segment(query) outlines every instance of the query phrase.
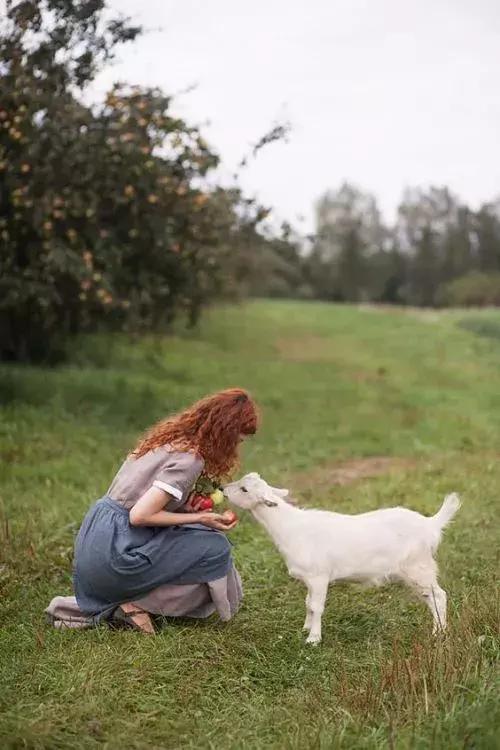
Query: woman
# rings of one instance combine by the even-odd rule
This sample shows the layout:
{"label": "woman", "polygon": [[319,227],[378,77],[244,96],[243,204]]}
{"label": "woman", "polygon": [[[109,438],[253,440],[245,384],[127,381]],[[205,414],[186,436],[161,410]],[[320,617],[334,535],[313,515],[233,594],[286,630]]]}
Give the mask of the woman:
{"label": "woman", "polygon": [[236,574],[232,565],[229,542],[224,534],[237,524],[226,525],[219,514],[199,510],[192,491],[201,474],[216,482],[228,476],[238,463],[238,447],[242,439],[257,432],[258,410],[248,393],[240,389],[228,389],[205,398],[182,413],[155,424],[138,443],[121,467],[106,494],[87,513],[76,539],[73,582],[79,609],[95,622],[111,618],[121,620],[146,633],[155,633],[149,613],[168,614],[168,600],[174,590],[178,594],[186,589],[192,600],[192,608],[200,610],[200,591],[207,593],[206,583]]}

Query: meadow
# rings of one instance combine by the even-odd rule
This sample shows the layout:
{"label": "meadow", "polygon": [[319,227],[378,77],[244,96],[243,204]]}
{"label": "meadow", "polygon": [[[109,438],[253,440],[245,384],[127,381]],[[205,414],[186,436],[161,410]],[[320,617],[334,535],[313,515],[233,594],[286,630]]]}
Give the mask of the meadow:
{"label": "meadow", "polygon": [[[337,748],[487,749],[498,747],[499,705],[498,495],[500,488],[500,312],[441,312],[259,301],[242,306],[213,309],[197,332],[166,337],[87,336],[74,341],[69,363],[56,369],[0,365],[0,748],[37,750],[115,748],[330,750]],[[272,483],[289,487],[301,503],[350,513],[399,504],[432,515],[447,491],[459,491],[464,505],[444,537],[439,553],[442,586],[448,591],[450,627],[446,635],[432,639],[430,612],[400,587],[369,589],[345,585],[331,586],[323,622],[323,644],[306,647],[302,631],[305,591],[290,578],[275,548],[250,517],[243,517],[231,537],[245,589],[244,607],[231,623],[167,620],[155,639],[104,627],[86,632],[58,632],[45,625],[43,611],[54,594],[70,594],[73,537],[88,506],[105,492],[125,453],[145,426],[207,393],[232,384],[249,388],[263,410],[262,430],[243,449],[242,470],[257,470]]]}

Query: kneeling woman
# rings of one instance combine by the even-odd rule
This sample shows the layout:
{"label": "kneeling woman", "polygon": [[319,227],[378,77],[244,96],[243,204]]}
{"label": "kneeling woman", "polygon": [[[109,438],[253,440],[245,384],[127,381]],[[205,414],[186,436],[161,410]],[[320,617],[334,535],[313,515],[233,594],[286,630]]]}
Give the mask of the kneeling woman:
{"label": "kneeling woman", "polygon": [[237,463],[239,442],[256,431],[258,420],[256,406],[248,394],[241,389],[230,389],[205,398],[182,413],[154,425],[139,442],[118,471],[105,497],[98,501],[87,514],[76,538],[74,568],[74,589],[79,610],[95,623],[105,619],[119,619],[145,632],[155,632],[149,614],[179,614],[203,616],[215,610],[210,601],[208,583],[227,578],[232,580],[233,612],[242,594],[239,578],[232,565],[230,544],[224,534],[236,524],[226,525],[218,514],[199,510],[192,492],[201,474],[217,482],[228,476]]}

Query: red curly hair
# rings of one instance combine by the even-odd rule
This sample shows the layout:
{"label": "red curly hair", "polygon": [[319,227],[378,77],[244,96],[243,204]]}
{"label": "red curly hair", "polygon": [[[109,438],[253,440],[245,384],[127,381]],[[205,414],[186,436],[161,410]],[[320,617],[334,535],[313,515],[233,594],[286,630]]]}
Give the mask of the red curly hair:
{"label": "red curly hair", "polygon": [[248,392],[239,388],[231,388],[210,395],[197,402],[183,412],[163,420],[152,426],[139,441],[131,455],[137,458],[154,449],[167,444],[178,450],[195,452],[202,457],[205,463],[204,473],[213,479],[225,479],[237,465],[239,459],[238,450],[241,435],[254,435],[259,425],[259,413],[256,405]]}

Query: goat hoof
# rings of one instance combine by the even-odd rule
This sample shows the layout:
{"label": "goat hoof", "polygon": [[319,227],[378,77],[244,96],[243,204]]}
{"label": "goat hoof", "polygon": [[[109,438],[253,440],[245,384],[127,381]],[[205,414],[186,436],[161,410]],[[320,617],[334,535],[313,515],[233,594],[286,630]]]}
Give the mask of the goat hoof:
{"label": "goat hoof", "polygon": [[310,636],[306,639],[306,643],[316,645],[321,642],[321,636],[313,635],[308,635]]}
{"label": "goat hoof", "polygon": [[446,631],[446,627],[439,627],[435,626],[432,630],[432,636],[435,637],[439,637],[444,635]]}

